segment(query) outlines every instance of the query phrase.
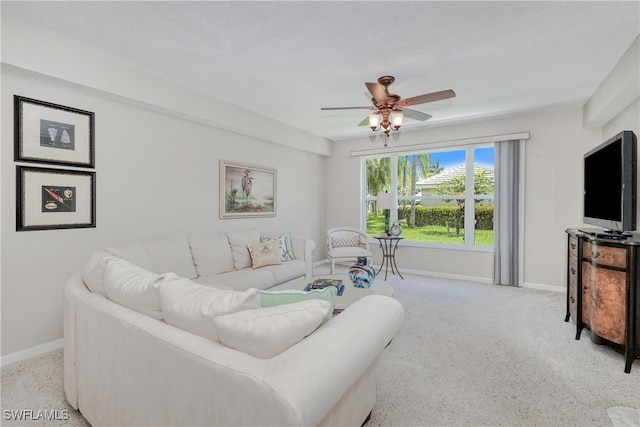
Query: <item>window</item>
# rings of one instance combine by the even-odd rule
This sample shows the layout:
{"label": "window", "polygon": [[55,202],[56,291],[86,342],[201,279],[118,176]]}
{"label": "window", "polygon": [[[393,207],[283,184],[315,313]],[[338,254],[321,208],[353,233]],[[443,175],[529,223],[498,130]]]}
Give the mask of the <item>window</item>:
{"label": "window", "polygon": [[425,151],[403,155],[369,158],[363,159],[366,185],[363,191],[363,204],[366,215],[366,231],[369,236],[377,235],[384,230],[384,213],[375,208],[377,192],[397,189],[399,208],[390,212],[390,222],[399,221],[403,228],[404,242],[465,248],[493,248],[494,166],[494,149],[492,144],[445,151]]}

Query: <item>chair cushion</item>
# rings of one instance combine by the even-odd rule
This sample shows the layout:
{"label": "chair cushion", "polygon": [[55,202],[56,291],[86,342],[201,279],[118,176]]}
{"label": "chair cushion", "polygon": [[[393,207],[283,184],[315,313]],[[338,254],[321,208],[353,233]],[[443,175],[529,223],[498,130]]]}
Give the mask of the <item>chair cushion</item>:
{"label": "chair cushion", "polygon": [[269,358],[274,357],[298,342],[318,328],[331,309],[331,304],[327,301],[314,299],[295,303],[244,311],[215,317],[213,321],[222,344],[258,358]]}
{"label": "chair cushion", "polygon": [[372,252],[366,250],[366,249],[359,247],[337,247],[331,249],[328,254],[330,258],[354,258],[360,256],[364,256],[369,257],[373,256]]}

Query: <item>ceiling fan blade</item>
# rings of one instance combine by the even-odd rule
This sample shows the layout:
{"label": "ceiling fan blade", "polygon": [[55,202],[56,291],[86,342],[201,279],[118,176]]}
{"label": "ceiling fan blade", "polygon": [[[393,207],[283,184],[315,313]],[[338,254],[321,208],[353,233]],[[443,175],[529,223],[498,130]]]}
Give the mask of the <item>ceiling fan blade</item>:
{"label": "ceiling fan blade", "polygon": [[454,97],[456,96],[455,92],[452,89],[421,95],[401,100],[396,103],[397,107],[401,107],[414,105],[431,102],[442,100]]}
{"label": "ceiling fan blade", "polygon": [[428,114],[415,110],[408,109],[404,107],[401,111],[403,112],[404,116],[412,119],[421,121],[425,121],[431,118],[432,116]]}
{"label": "ceiling fan blade", "polygon": [[338,110],[357,109],[364,109],[375,110],[376,108],[372,106],[358,106],[356,107],[322,107],[321,110]]}
{"label": "ceiling fan blade", "polygon": [[383,87],[383,86],[378,83],[367,82],[365,85],[376,101],[382,102],[387,100],[387,95]]}
{"label": "ceiling fan blade", "polygon": [[369,117],[368,116],[366,117],[357,125],[360,126],[369,126]]}

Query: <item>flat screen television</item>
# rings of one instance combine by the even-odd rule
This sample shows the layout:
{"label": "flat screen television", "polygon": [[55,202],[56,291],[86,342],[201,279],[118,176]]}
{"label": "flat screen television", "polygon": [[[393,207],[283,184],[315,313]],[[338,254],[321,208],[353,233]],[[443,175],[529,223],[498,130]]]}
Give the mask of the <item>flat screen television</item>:
{"label": "flat screen television", "polygon": [[636,135],[631,131],[623,131],[584,154],[584,223],[604,228],[604,233],[619,234],[636,230],[636,171],[637,167],[636,152]]}

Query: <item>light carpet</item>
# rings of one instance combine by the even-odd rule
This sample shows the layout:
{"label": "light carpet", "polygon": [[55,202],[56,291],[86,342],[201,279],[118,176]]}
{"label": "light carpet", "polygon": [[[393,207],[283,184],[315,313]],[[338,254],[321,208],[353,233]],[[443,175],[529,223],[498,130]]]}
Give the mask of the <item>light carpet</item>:
{"label": "light carpet", "polygon": [[[631,373],[625,374],[623,356],[607,347],[594,345],[584,330],[579,341],[574,340],[575,324],[564,322],[566,296],[562,293],[405,275],[405,281],[394,275],[388,279],[395,291],[394,295],[405,307],[408,316],[405,324],[381,356],[378,381],[378,399],[368,426],[610,426],[619,427],[640,426],[640,361],[634,362]],[[85,426],[87,422],[65,402],[62,384],[62,351],[58,350],[2,368],[2,425]],[[20,422],[6,419],[6,410],[27,410],[70,411],[68,420]],[[315,273],[326,274],[323,269]]]}

